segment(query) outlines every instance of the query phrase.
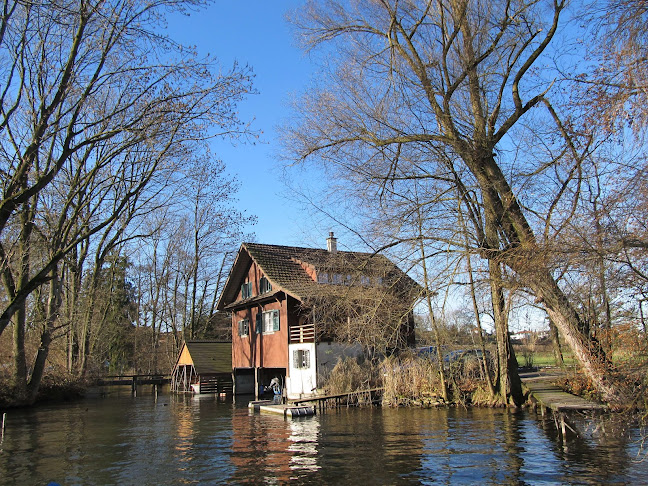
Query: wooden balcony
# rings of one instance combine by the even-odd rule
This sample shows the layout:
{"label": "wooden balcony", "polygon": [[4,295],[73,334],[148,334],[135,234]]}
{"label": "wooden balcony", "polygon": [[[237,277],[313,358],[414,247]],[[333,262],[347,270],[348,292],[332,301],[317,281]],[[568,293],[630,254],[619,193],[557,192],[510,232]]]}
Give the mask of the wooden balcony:
{"label": "wooden balcony", "polygon": [[315,331],[314,324],[310,323],[306,323],[306,324],[294,326],[291,326],[289,339],[291,344],[302,343],[311,343],[315,342]]}

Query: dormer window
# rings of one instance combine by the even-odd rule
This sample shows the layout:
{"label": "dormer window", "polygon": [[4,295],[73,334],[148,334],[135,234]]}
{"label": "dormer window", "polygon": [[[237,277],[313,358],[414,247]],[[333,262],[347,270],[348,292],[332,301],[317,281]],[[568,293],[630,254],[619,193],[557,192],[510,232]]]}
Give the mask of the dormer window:
{"label": "dormer window", "polygon": [[241,285],[241,297],[242,299],[246,299],[250,297],[252,297],[253,293],[252,286],[252,282],[248,282]]}
{"label": "dormer window", "polygon": [[318,283],[328,283],[328,273],[319,273],[318,276]]}
{"label": "dormer window", "polygon": [[261,294],[269,292],[272,290],[272,286],[269,280],[264,276],[260,278],[259,284],[260,288],[259,290]]}

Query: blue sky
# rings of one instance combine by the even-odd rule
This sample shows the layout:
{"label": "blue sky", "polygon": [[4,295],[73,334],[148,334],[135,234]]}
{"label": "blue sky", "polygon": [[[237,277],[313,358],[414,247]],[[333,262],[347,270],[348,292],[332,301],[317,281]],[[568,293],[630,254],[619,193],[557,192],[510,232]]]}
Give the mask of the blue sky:
{"label": "blue sky", "polygon": [[253,84],[259,94],[251,96],[240,106],[243,120],[254,119],[253,128],[263,132],[260,144],[235,144],[225,141],[215,141],[212,146],[217,156],[225,162],[230,173],[236,176],[242,185],[239,194],[239,208],[258,217],[258,222],[253,229],[259,242],[267,243],[312,246],[324,246],[326,236],[333,227],[314,226],[308,215],[299,205],[285,197],[286,189],[282,183],[281,166],[275,156],[279,148],[276,126],[289,116],[289,100],[307,87],[315,69],[314,64],[296,45],[292,28],[285,19],[285,13],[303,4],[302,0],[271,1],[253,0],[244,2],[221,1],[189,16],[176,15],[169,19],[169,36],[186,45],[195,45],[201,55],[210,54],[216,56],[224,68],[231,67],[234,62],[252,67],[256,76]]}

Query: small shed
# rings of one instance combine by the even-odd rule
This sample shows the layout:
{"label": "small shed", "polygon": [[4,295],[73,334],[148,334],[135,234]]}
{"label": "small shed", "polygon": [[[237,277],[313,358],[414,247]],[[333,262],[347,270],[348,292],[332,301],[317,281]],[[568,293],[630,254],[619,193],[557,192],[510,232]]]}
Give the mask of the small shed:
{"label": "small shed", "polygon": [[233,390],[231,355],[231,343],[218,341],[186,341],[181,349],[172,373],[171,382],[171,390],[178,393],[217,394],[231,394]]}

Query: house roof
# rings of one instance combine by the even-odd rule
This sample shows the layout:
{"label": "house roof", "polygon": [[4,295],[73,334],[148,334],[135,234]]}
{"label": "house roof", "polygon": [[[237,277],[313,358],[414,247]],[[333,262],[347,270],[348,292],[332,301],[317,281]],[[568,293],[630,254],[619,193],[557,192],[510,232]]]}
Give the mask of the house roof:
{"label": "house roof", "polygon": [[186,341],[180,353],[175,367],[182,365],[193,365],[198,375],[206,375],[224,373],[231,373],[232,369],[231,354],[231,342],[209,341]]}
{"label": "house roof", "polygon": [[[384,255],[371,253],[338,251],[334,253],[321,249],[253,243],[242,243],[224,289],[220,297],[217,308],[222,310],[236,306],[242,306],[272,298],[282,291],[302,302],[310,298],[349,292],[350,287],[361,287],[366,280],[376,282],[378,278],[388,280],[390,285],[397,285],[399,289],[419,293],[420,287]],[[272,285],[272,292],[235,302],[250,265],[254,260]],[[331,277],[342,278],[344,282],[318,283],[314,278],[324,273]]]}

